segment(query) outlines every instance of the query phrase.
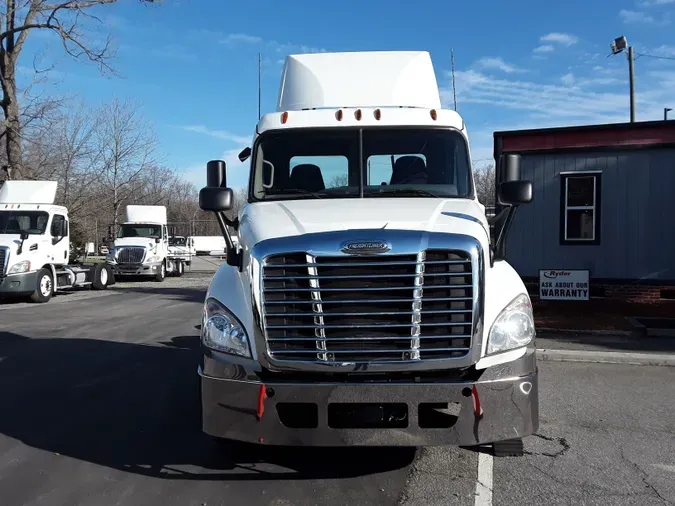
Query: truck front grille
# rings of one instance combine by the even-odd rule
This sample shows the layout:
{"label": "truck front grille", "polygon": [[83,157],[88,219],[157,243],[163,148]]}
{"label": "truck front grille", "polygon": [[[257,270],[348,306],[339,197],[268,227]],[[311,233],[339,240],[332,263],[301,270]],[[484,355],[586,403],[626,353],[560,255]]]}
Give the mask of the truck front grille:
{"label": "truck front grille", "polygon": [[117,254],[117,263],[142,263],[144,256],[145,252],[145,248],[141,247],[124,247],[119,250]]}
{"label": "truck front grille", "polygon": [[346,256],[316,257],[302,253],[275,255],[265,259],[263,271],[264,330],[271,358],[284,361],[335,362],[396,362],[418,360],[461,358],[470,352],[473,329],[473,302],[474,296],[471,258],[468,252],[452,250],[427,250],[416,255]]}
{"label": "truck front grille", "polygon": [[0,248],[0,276],[4,276],[6,274],[5,269],[6,271],[6,263],[8,255],[8,253],[7,248],[1,247]]}

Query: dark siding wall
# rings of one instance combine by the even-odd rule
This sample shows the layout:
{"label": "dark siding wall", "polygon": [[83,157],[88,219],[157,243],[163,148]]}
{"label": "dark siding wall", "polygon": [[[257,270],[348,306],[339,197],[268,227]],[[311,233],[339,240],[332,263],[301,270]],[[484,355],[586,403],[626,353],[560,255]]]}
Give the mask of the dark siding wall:
{"label": "dark siding wall", "polygon": [[[532,203],[519,208],[508,237],[507,252],[508,260],[523,277],[537,277],[539,269],[563,268],[572,269],[589,269],[592,278],[609,279],[646,279],[675,281],[675,148],[650,150],[556,154],[523,154],[521,166],[522,178],[532,180],[534,188],[534,199]],[[601,245],[560,245],[560,224],[561,172],[602,170],[601,185]]]}

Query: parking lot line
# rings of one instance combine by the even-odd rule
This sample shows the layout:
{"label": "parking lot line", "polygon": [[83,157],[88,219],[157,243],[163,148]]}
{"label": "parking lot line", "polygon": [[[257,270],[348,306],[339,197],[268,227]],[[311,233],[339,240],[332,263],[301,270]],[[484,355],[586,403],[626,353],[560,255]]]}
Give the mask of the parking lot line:
{"label": "parking lot line", "polygon": [[492,506],[493,475],[493,459],[492,455],[485,453],[479,453],[475,498],[474,506]]}

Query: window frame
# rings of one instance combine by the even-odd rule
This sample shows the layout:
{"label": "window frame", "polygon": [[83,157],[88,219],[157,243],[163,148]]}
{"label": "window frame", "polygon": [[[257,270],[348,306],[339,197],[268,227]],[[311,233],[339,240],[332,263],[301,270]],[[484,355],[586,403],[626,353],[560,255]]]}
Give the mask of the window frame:
{"label": "window frame", "polygon": [[[560,218],[559,222],[560,234],[560,245],[601,245],[601,219],[602,171],[570,171],[560,173]],[[568,237],[568,212],[576,210],[578,211],[587,210],[593,210],[593,238],[589,239]],[[569,180],[576,178],[593,178],[593,205],[589,206],[568,206],[568,200]]]}

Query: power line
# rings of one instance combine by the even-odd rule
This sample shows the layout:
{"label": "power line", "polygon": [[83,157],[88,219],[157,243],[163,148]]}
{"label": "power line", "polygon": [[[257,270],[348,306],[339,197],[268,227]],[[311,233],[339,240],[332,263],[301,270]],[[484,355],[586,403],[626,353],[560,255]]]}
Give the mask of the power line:
{"label": "power line", "polygon": [[675,57],[661,56],[647,54],[641,53],[637,53],[637,56],[642,57],[648,57],[658,59],[670,60],[675,61]]}

